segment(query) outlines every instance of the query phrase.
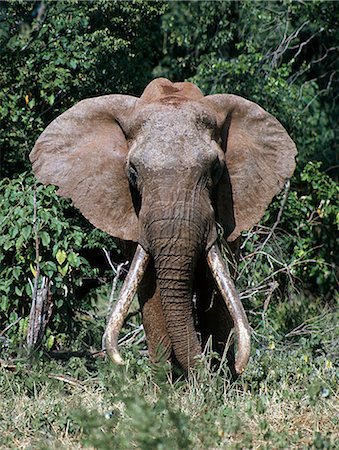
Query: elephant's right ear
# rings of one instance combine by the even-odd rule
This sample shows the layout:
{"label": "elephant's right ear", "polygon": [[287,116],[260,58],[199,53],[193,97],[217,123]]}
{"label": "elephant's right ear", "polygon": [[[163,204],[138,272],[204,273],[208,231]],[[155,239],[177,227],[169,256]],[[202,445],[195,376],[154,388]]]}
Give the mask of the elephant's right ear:
{"label": "elephant's right ear", "polygon": [[138,241],[138,223],[130,192],[128,180],[125,174],[125,165],[128,148],[122,127],[126,122],[138,98],[125,95],[107,95],[81,101],[54,120],[39,137],[30,155],[36,177],[43,183],[57,185],[61,196],[71,198],[74,204],[94,226],[120,239]]}

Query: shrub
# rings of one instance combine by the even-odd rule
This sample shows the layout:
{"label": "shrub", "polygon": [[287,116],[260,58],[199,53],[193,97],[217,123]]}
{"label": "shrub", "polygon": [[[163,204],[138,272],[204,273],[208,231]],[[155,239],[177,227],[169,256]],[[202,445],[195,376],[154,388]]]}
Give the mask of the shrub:
{"label": "shrub", "polygon": [[51,287],[54,306],[54,316],[51,324],[49,346],[53,345],[55,336],[59,333],[64,337],[75,325],[72,319],[76,309],[89,310],[92,306],[90,299],[85,300],[76,295],[77,288],[83,284],[85,278],[97,278],[98,270],[90,266],[88,262],[81,254],[84,248],[106,247],[112,249],[116,246],[110,237],[93,228],[78,217],[67,201],[57,196],[55,187],[36,184],[32,175],[25,173],[13,180],[5,179],[0,182],[0,262],[1,268],[0,277],[0,323],[14,324],[20,317],[18,334],[16,326],[8,336],[16,335],[19,342],[25,335],[34,282],[38,264],[40,269],[39,285],[43,276],[48,277],[53,283]]}

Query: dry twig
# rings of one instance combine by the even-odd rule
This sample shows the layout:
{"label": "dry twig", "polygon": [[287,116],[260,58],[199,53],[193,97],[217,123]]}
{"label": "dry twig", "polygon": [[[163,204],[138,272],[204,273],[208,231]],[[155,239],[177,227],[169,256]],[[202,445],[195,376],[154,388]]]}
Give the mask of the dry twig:
{"label": "dry twig", "polygon": [[27,340],[27,344],[30,349],[36,348],[40,343],[44,335],[48,323],[52,313],[52,298],[50,290],[51,282],[48,277],[44,276],[42,278],[41,285],[39,289],[40,269],[39,238],[38,234],[37,217],[37,205],[36,190],[34,190],[33,215],[33,227],[35,239],[35,275],[32,293],[32,303],[28,325]]}
{"label": "dry twig", "polygon": [[280,223],[281,217],[289,194],[290,188],[290,180],[287,180],[285,184],[284,190],[284,194],[277,217],[277,218],[270,231],[270,232],[267,237],[263,243],[261,247],[263,249],[266,244],[270,239],[279,223]]}
{"label": "dry twig", "polygon": [[[129,261],[119,264],[116,269],[112,262],[109,254],[106,249],[103,249],[104,252],[108,262],[113,271],[115,275],[114,274],[112,285],[107,311],[106,322],[108,322],[110,316],[112,311],[113,303],[118,281],[121,273],[129,263]],[[102,338],[102,350],[105,350],[106,332],[106,328]]]}

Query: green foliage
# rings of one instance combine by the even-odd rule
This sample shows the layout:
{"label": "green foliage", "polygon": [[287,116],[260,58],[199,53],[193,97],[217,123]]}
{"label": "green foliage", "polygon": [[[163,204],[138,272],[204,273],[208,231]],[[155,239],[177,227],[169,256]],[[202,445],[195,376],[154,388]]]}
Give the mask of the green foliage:
{"label": "green foliage", "polygon": [[[189,448],[191,441],[189,437],[188,427],[189,419],[188,415],[173,407],[169,402],[166,392],[162,391],[154,403],[150,404],[143,395],[134,396],[135,394],[128,396],[119,396],[119,401],[124,403],[124,407],[123,414],[119,413],[116,409],[102,414],[97,411],[92,411],[89,413],[85,411],[78,413],[77,421],[82,428],[84,436],[83,442],[96,448],[108,449],[112,447],[122,449],[129,449],[134,446],[142,450],[155,449],[166,449],[164,448],[176,449]],[[117,389],[121,388],[122,380],[112,386]],[[124,416],[130,419],[126,422],[123,420]],[[107,424],[106,429],[103,429],[103,424]]]}
{"label": "green foliage", "polygon": [[119,92],[139,95],[151,76],[151,70],[158,56],[159,16],[163,8],[161,1],[154,4],[140,1],[126,2],[114,2],[102,0],[94,2],[68,1],[48,2],[2,2],[0,8],[1,31],[0,36],[0,60],[2,69],[0,75],[0,126],[3,131],[0,142],[1,151],[1,169],[4,176],[12,176],[30,168],[27,156],[39,134],[50,121],[78,101],[87,97]]}
{"label": "green foliage", "polygon": [[228,1],[217,1],[213,2],[205,1],[194,2],[176,1],[171,1],[162,19],[163,41],[163,55],[159,65],[155,68],[154,73],[157,76],[164,76],[176,81],[180,81],[194,75],[202,58],[208,54],[213,55],[217,53],[228,53],[229,49],[233,44],[234,34],[236,31],[236,25],[233,21],[237,6],[234,2]]}
{"label": "green foliage", "polygon": [[[307,301],[304,297],[320,296],[331,305],[335,306],[336,298],[337,275],[336,271],[339,221],[339,210],[338,205],[339,185],[321,170],[321,162],[309,162],[296,177],[297,190],[293,190],[287,195],[283,193],[275,199],[265,215],[261,225],[248,232],[243,245],[244,257],[240,263],[238,285],[244,299],[249,299],[247,307],[262,310],[263,303],[268,305],[263,309],[267,310],[271,297],[276,300],[270,304],[270,316],[275,318],[276,326],[283,327],[286,331],[296,326],[317,310],[319,306],[315,301]],[[274,232],[270,235],[270,231],[276,222],[278,213],[281,208],[282,213]],[[294,315],[290,314],[290,309],[293,304]]]}
{"label": "green foliage", "polygon": [[[13,180],[5,179],[0,182],[0,309],[0,323],[13,323],[21,317],[18,327],[13,328],[11,335],[16,337],[19,341],[23,339],[27,330],[27,319],[32,297],[32,291],[39,264],[40,270],[39,284],[43,275],[47,276],[53,283],[51,288],[54,306],[54,316],[51,333],[47,341],[49,348],[54,342],[54,336],[59,332],[65,333],[72,324],[71,320],[75,309],[80,307],[76,294],[77,287],[81,286],[84,278],[94,278],[98,275],[96,269],[91,268],[87,260],[79,254],[85,247],[100,246],[104,243],[110,248],[114,248],[114,242],[102,232],[95,231],[93,236],[90,229],[73,224],[69,217],[71,209],[66,201],[57,196],[55,186],[34,185],[34,176],[25,173]],[[87,310],[93,307],[90,301],[81,301],[81,310]]]}
{"label": "green foliage", "polygon": [[301,174],[300,179],[302,184],[299,196],[294,192],[290,195],[286,207],[286,211],[283,217],[282,227],[295,238],[289,242],[292,261],[298,261],[309,260],[309,264],[296,265],[293,275],[305,281],[305,285],[316,290],[315,294],[320,293],[330,299],[334,293],[336,282],[335,265],[337,261],[336,248],[338,247],[339,213],[338,201],[339,195],[339,185],[324,173],[320,171],[321,164],[309,162]]}

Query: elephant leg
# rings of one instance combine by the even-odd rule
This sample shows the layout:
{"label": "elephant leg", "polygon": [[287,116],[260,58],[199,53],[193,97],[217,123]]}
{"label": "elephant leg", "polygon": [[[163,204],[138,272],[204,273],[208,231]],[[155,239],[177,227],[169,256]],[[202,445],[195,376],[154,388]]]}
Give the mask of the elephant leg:
{"label": "elephant leg", "polygon": [[156,281],[154,266],[152,260],[148,267],[138,290],[138,297],[142,313],[142,317],[150,359],[153,363],[164,362],[171,359],[172,350],[172,346],[165,322],[160,297],[160,293]]}
{"label": "elephant leg", "polygon": [[229,342],[230,334],[234,324],[224,301],[221,295],[216,288],[213,278],[205,264],[200,264],[198,268],[197,275],[196,293],[197,299],[197,312],[198,324],[201,334],[202,344],[204,348],[211,337],[212,350],[222,356],[225,350],[226,345],[228,344],[228,348],[226,356],[228,364],[232,374],[233,380],[237,377],[234,366],[235,362],[234,341]]}

